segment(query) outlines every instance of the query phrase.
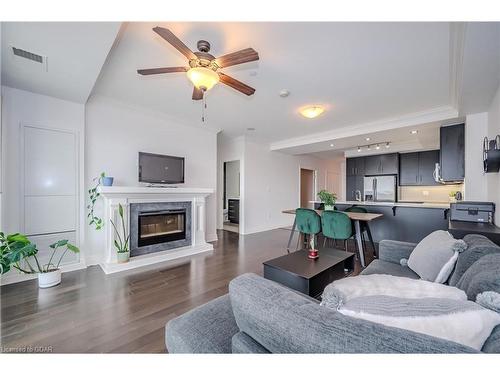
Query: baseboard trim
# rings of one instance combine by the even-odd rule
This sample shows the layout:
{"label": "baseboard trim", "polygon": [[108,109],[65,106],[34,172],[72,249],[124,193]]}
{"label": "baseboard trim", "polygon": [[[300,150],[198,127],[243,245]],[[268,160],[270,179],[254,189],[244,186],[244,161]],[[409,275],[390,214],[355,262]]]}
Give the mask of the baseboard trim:
{"label": "baseboard trim", "polygon": [[[37,274],[33,274],[11,273],[13,274],[8,273],[8,274],[0,276],[0,285],[6,285],[35,279],[38,277]],[[61,266],[61,272],[64,273],[84,269],[88,266],[82,261],[77,263]]]}

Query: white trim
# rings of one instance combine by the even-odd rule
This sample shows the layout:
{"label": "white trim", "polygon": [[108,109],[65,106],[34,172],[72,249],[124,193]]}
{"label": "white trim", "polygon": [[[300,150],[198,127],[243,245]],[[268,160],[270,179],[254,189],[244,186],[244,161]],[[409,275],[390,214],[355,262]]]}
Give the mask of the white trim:
{"label": "white trim", "polygon": [[454,118],[458,117],[458,111],[454,108],[450,106],[444,106],[392,118],[384,119],[366,123],[347,126],[334,130],[312,134],[305,136],[287,139],[282,141],[275,142],[270,144],[270,151],[276,151],[311,144],[325,142],[343,138],[361,135],[371,133],[401,128]]}
{"label": "white trim", "polygon": [[450,23],[450,45],[449,62],[450,66],[449,68],[450,76],[449,80],[450,100],[452,106],[460,112],[462,104],[463,74],[464,67],[463,64],[465,44],[467,24],[463,22]]}

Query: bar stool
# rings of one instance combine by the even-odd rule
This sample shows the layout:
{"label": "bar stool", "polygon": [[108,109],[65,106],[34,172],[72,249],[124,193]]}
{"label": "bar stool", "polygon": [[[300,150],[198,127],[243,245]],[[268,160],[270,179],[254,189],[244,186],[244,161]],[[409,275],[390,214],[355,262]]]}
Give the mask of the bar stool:
{"label": "bar stool", "polygon": [[[360,222],[360,226],[361,232],[362,242],[367,243],[365,234],[367,234],[369,238],[373,248],[373,252],[376,257],[376,250],[373,244],[373,239],[372,241],[371,233],[367,222]],[[367,209],[363,207],[357,206],[351,206],[343,211],[347,212],[368,213]]]}
{"label": "bar stool", "polygon": [[[296,208],[296,227],[300,233],[304,235],[304,239],[307,239],[308,244],[310,240],[310,236],[315,236],[321,232],[321,219],[319,215],[314,210],[305,208]],[[300,235],[297,244],[297,250],[299,245],[301,236]]]}
{"label": "bar stool", "polygon": [[[321,218],[322,232],[325,237],[324,246],[326,245],[326,239],[340,240],[344,241],[344,247],[345,251],[348,251],[347,240],[353,237],[354,233],[352,220],[343,212],[339,211],[323,211]],[[355,241],[356,251],[357,249],[357,244]]]}

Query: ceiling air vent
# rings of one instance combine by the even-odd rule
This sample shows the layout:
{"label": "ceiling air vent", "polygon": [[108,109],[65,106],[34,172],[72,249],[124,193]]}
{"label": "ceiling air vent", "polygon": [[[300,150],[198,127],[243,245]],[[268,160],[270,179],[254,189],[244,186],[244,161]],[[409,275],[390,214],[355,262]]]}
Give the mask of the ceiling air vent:
{"label": "ceiling air vent", "polygon": [[21,49],[12,46],[12,50],[14,55],[28,59],[42,64],[44,63],[44,57],[40,55]]}

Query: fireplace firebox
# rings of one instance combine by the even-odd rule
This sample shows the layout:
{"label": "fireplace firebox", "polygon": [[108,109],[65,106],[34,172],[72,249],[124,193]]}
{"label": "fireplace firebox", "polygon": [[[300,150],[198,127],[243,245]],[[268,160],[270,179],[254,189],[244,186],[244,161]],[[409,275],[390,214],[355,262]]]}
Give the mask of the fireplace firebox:
{"label": "fireplace firebox", "polygon": [[139,223],[138,228],[138,243],[139,247],[173,241],[185,239],[186,235],[185,225],[186,223],[186,209],[181,209],[179,210],[170,210],[147,212],[139,212],[138,219]]}
{"label": "fireplace firebox", "polygon": [[131,256],[138,256],[177,248],[191,245],[191,202],[159,202],[157,203],[132,203],[130,206],[130,234]]}

